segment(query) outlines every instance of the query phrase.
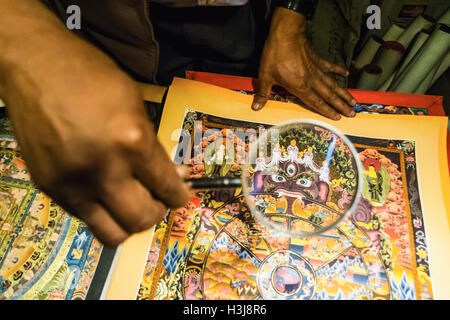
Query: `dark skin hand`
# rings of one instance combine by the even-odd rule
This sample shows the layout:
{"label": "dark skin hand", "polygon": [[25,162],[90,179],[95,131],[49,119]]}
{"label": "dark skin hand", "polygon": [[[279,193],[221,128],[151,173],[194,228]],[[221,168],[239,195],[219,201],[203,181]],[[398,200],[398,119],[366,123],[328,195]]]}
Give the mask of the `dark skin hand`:
{"label": "dark skin hand", "polygon": [[166,215],[168,208],[182,207],[190,198],[190,192],[155,135],[153,126],[148,120],[142,99],[134,82],[124,73],[106,55],[67,31],[59,20],[36,0],[0,0],[1,7],[0,22],[11,27],[0,28],[0,40],[3,48],[0,58],[0,94],[8,106],[8,112],[25,160],[36,185],[70,213],[86,222],[90,229],[103,244],[113,247],[121,243],[131,234],[146,230],[160,221]]}
{"label": "dark skin hand", "polygon": [[264,48],[259,71],[259,87],[255,95],[251,108],[256,111],[262,109],[266,103],[274,85],[281,86],[300,99],[311,109],[330,119],[339,120],[341,116],[354,117],[355,113],[351,108],[357,104],[355,100],[348,91],[340,87],[327,73],[334,73],[347,77],[350,73],[343,68],[333,64],[317,56],[308,43],[306,36],[306,20],[304,16],[294,11],[283,8],[277,8],[273,17],[270,33]]}
{"label": "dark skin hand", "polygon": [[[152,125],[147,119],[143,102],[133,81],[104,54],[68,31],[62,23],[37,0],[0,0],[0,93],[7,105],[10,118],[23,155],[36,185],[70,213],[83,220],[99,240],[108,246],[117,246],[131,234],[146,230],[160,221],[167,214],[167,209],[181,207],[190,199],[190,193],[155,135]],[[320,60],[309,48],[304,37],[304,22],[299,14],[278,9],[275,15],[271,33],[265,48],[260,72],[261,88],[254,107],[260,109],[274,84],[281,85],[324,114],[336,117],[336,109],[345,114],[351,114],[348,110],[351,97],[344,89],[339,88],[323,73],[329,71],[345,74],[344,70]]]}

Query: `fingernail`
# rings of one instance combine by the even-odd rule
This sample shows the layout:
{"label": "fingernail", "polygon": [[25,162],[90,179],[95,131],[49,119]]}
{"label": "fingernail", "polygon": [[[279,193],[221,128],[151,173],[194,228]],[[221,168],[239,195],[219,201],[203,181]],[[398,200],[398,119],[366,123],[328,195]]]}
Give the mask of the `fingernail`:
{"label": "fingernail", "polygon": [[261,103],[255,103],[252,105],[252,109],[255,111],[258,111],[259,110],[263,107]]}
{"label": "fingernail", "polygon": [[350,117],[355,117],[356,115],[356,113],[353,109],[350,113]]}
{"label": "fingernail", "polygon": [[356,106],[357,104],[357,102],[354,98],[351,102],[352,107],[353,106]]}
{"label": "fingernail", "polygon": [[338,114],[337,113],[334,117],[334,120],[340,120],[341,118],[342,117]]}

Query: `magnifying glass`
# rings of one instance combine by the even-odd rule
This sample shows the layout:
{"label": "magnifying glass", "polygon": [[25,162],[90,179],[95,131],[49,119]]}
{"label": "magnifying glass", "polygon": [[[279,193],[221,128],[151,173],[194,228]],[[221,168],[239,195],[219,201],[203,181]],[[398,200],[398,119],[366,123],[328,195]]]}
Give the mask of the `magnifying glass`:
{"label": "magnifying glass", "polygon": [[318,121],[301,119],[286,122],[264,131],[250,147],[242,171],[241,178],[215,177],[186,180],[193,189],[242,188],[248,208],[255,219],[270,232],[291,237],[304,238],[316,236],[336,227],[347,218],[356,207],[362,193],[362,167],[356,150],[348,138],[333,127]]}

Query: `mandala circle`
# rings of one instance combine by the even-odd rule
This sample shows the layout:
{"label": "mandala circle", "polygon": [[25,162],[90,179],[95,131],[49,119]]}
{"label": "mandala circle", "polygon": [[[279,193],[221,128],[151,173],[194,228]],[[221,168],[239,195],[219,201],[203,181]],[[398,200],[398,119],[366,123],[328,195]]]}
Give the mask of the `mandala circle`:
{"label": "mandala circle", "polygon": [[280,250],[269,255],[260,265],[257,278],[259,290],[262,297],[267,300],[308,300],[312,299],[315,293],[316,286],[315,273],[309,262],[297,253],[287,250]]}
{"label": "mandala circle", "polygon": [[289,296],[296,294],[301,288],[302,281],[302,277],[298,270],[290,266],[286,265],[282,265],[274,269],[272,273],[272,285],[277,292],[282,295]]}

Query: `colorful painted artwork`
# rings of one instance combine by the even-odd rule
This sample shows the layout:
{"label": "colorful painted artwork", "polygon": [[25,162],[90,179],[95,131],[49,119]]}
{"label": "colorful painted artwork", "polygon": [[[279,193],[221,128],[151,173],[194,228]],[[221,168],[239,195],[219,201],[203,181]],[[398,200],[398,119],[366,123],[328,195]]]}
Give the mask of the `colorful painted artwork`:
{"label": "colorful painted artwork", "polygon": [[[386,114],[409,115],[428,115],[428,109],[424,108],[404,107],[391,105],[379,104],[368,104],[358,103],[353,109],[356,113],[379,114]],[[304,103],[298,98],[292,95],[288,92],[282,88],[278,87],[274,87],[274,91],[269,98],[271,100],[292,103],[299,105],[303,107]],[[255,93],[254,91],[239,90],[239,92],[251,95]]]}
{"label": "colorful painted artwork", "polygon": [[[185,208],[173,211],[155,229],[137,299],[176,299],[199,300],[226,299],[319,299],[434,299],[429,269],[426,231],[424,225],[417,179],[415,141],[374,139],[364,137],[348,136],[357,150],[364,172],[364,184],[363,195],[351,217],[337,227],[317,236],[306,238],[293,238],[269,232],[255,221],[247,206],[241,189],[207,191],[197,192]],[[248,152],[249,142],[225,135],[226,129],[257,130],[268,127],[257,123],[226,119],[189,110],[184,117],[183,129],[191,133],[200,120],[202,133],[214,128],[222,133],[228,150],[233,147],[238,155],[242,148]],[[202,159],[191,158],[190,177],[199,177],[213,174],[240,177],[242,169],[238,161],[224,168],[224,164],[212,168]],[[282,208],[286,199],[281,199],[273,204],[273,209]],[[330,181],[339,189],[346,181]],[[208,148],[210,141],[202,141],[202,149]],[[338,200],[345,201],[345,194],[341,192]],[[298,155],[309,150],[298,149]]]}
{"label": "colorful painted artwork", "polygon": [[357,113],[380,114],[394,114],[417,115],[428,115],[428,110],[423,108],[419,108],[401,107],[389,105],[373,104],[358,104],[352,109]]}
{"label": "colorful painted artwork", "polygon": [[34,186],[16,141],[11,134],[11,129],[7,120],[4,118],[0,120],[0,299],[33,299],[44,300],[85,299],[89,289],[102,252],[102,246],[93,236],[85,225],[77,219],[69,215],[47,196]]}
{"label": "colorful painted artwork", "polygon": [[[391,105],[375,104],[357,104],[353,109],[356,113],[383,114],[392,114],[415,115],[428,115],[428,110],[423,108],[415,108],[395,106]],[[276,87],[274,92],[270,99],[272,100],[293,103],[294,103],[304,107],[304,103],[299,99],[288,92],[281,88]],[[249,94],[253,94],[252,92],[248,92]]]}
{"label": "colorful painted artwork", "polygon": [[310,236],[316,233],[321,233],[331,228],[344,219],[350,208],[357,205],[355,199],[361,191],[359,170],[357,159],[358,155],[345,136],[338,133],[321,123],[305,121],[303,122],[289,122],[280,127],[276,127],[269,130],[260,130],[258,144],[253,144],[253,148],[259,146],[258,151],[254,148],[249,152],[252,165],[242,167],[243,188],[247,206],[257,221],[272,231],[285,233],[292,236]]}

